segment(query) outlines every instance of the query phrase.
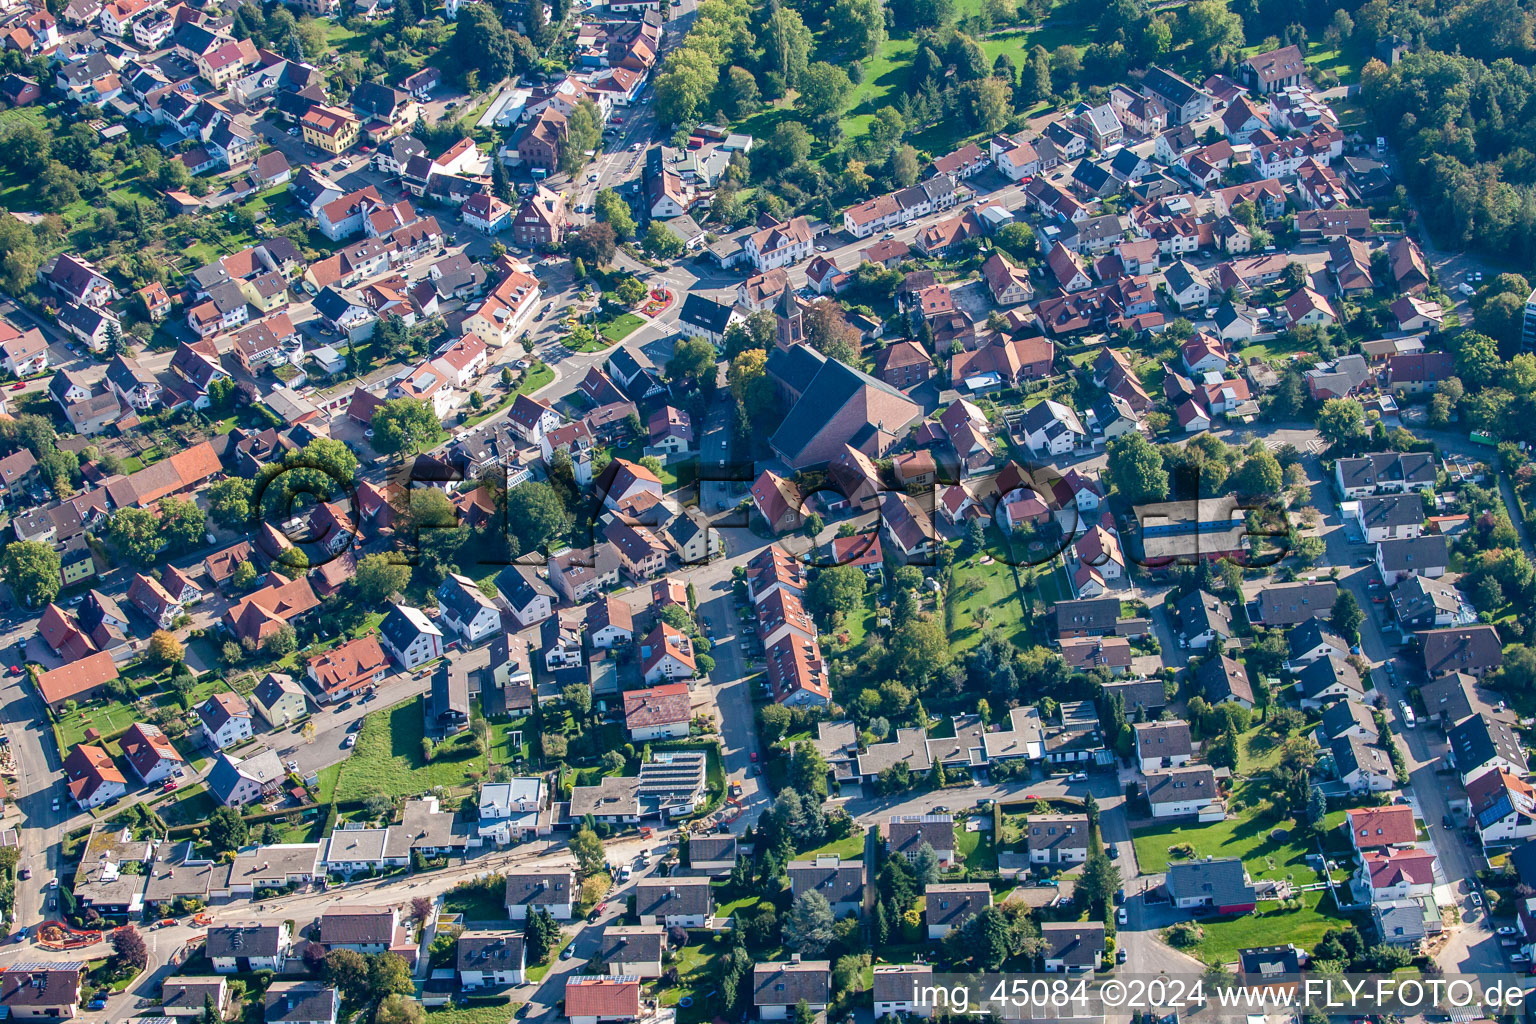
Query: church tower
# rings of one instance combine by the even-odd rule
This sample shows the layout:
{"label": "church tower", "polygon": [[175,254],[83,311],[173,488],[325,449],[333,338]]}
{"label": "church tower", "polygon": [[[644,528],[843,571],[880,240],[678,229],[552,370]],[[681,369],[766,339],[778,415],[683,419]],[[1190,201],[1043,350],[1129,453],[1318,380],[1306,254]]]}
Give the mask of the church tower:
{"label": "church tower", "polygon": [[787,285],[775,306],[776,326],[776,343],[778,348],[788,350],[804,342],[802,307],[792,288]]}

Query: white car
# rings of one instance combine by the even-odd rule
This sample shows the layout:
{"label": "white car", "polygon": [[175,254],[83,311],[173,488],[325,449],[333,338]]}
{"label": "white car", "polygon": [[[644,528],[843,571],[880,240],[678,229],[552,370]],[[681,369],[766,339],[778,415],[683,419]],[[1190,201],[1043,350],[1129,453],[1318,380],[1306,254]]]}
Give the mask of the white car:
{"label": "white car", "polygon": [[1084,772],[1071,773],[1067,778],[1067,782],[1082,782],[1087,780],[1087,774]]}
{"label": "white car", "polygon": [[1406,700],[1399,701],[1399,711],[1406,727],[1413,728],[1416,724],[1416,717],[1412,707]]}
{"label": "white car", "polygon": [[1128,925],[1128,913],[1126,908],[1122,906],[1117,910],[1116,915],[1117,924],[1120,926],[1124,926]]}
{"label": "white car", "polygon": [[343,739],[341,746],[344,749],[352,748],[356,742],[356,734],[349,734]]}
{"label": "white car", "polygon": [[642,148],[642,143],[636,142],[629,147],[632,152],[639,152]]}

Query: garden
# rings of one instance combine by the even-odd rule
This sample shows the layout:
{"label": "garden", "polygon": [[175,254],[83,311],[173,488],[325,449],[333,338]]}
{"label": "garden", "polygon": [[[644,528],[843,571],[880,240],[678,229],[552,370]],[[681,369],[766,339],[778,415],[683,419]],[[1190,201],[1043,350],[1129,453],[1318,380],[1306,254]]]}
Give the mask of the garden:
{"label": "garden", "polygon": [[465,788],[487,775],[488,764],[483,742],[472,729],[437,745],[429,759],[426,750],[423,711],[416,697],[366,717],[350,757],[343,764],[336,783],[335,797],[338,802],[354,802],[379,793],[393,797],[417,795],[439,787],[452,791]]}

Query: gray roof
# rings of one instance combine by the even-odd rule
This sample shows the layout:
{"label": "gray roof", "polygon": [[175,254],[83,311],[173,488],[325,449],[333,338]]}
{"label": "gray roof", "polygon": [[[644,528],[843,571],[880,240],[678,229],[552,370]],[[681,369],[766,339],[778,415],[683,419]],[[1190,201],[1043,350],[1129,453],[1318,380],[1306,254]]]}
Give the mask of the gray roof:
{"label": "gray roof", "polygon": [[1117,694],[1123,696],[1125,711],[1129,718],[1133,718],[1138,707],[1154,715],[1167,705],[1166,690],[1161,679],[1137,679],[1124,681],[1114,681],[1104,684],[1103,689],[1106,698],[1110,698]]}
{"label": "gray roof", "polygon": [[1479,673],[1502,666],[1502,642],[1495,627],[1487,623],[1427,631],[1420,634],[1426,673],[1431,678],[1453,672]]}
{"label": "gray roof", "polygon": [[1041,852],[1086,850],[1089,837],[1087,814],[1050,814],[1046,815],[1030,815],[1025,828],[1026,846],[1030,853]]}
{"label": "gray roof", "polygon": [[1309,618],[1291,630],[1287,636],[1289,651],[1292,657],[1298,657],[1325,644],[1329,645],[1342,652],[1347,652],[1351,645],[1331,629],[1314,618]]}
{"label": "gray roof", "polygon": [[576,902],[574,873],[568,870],[512,872],[507,874],[505,901],[507,907],[522,905],[537,906],[572,903]]}
{"label": "gray roof", "polygon": [[216,976],[169,977],[163,982],[161,992],[161,1006],[162,1010],[177,1009],[202,1010],[207,998],[212,998],[218,1007],[221,1000],[220,994],[226,984],[225,978]]}
{"label": "gray roof", "polygon": [[1145,785],[1149,802],[1154,806],[1161,804],[1182,803],[1197,799],[1211,799],[1217,796],[1214,773],[1211,768],[1201,765],[1151,771],[1145,775]]}
{"label": "gray roof", "polygon": [[1178,601],[1176,607],[1181,622],[1181,631],[1184,636],[1196,636],[1209,630],[1220,636],[1228,637],[1232,635],[1231,612],[1225,602],[1203,590],[1197,589]]}
{"label": "gray roof", "polygon": [[281,947],[284,930],[280,925],[247,924],[216,925],[209,928],[206,939],[205,952],[209,958],[232,957],[256,958],[277,956]]}
{"label": "gray roof", "polygon": [[1102,924],[1071,921],[1042,923],[1040,927],[1045,946],[1042,956],[1044,960],[1062,960],[1067,967],[1095,967],[1105,947],[1105,928]]}
{"label": "gray roof", "polygon": [[1257,620],[1267,626],[1294,625],[1312,618],[1329,616],[1338,591],[1337,584],[1330,580],[1317,581],[1301,581],[1267,586],[1257,594],[1255,601],[1258,613]]}
{"label": "gray roof", "polygon": [[1524,748],[1516,734],[1502,721],[1475,714],[1453,727],[1448,734],[1448,740],[1457,767],[1463,774],[1495,760],[1502,759],[1517,767],[1522,775],[1528,770],[1528,764]]}
{"label": "gray roof", "polygon": [[721,861],[736,861],[738,854],[738,838],[732,835],[719,835],[715,836],[697,836],[689,839],[689,861],[694,864]]}
{"label": "gray roof", "polygon": [[887,824],[887,839],[890,852],[915,855],[925,843],[936,851],[955,849],[953,818],[947,815],[912,815],[894,818]]}
{"label": "gray roof", "polygon": [[1368,775],[1387,776],[1394,773],[1389,756],[1382,750],[1353,735],[1348,735],[1332,741],[1329,748],[1333,755],[1338,777],[1344,779],[1357,771]]}
{"label": "gray roof", "polygon": [[600,949],[597,959],[608,964],[639,964],[659,962],[666,947],[666,929],[660,925],[620,926],[611,924],[603,931]]}
{"label": "gray roof", "polygon": [[793,896],[809,891],[819,892],[831,904],[861,901],[865,876],[863,860],[839,861],[835,858],[819,858],[810,860],[790,861],[787,867]]}
{"label": "gray roof", "polygon": [[1403,580],[1393,587],[1390,596],[1394,611],[1400,620],[1413,621],[1427,616],[1432,618],[1441,613],[1455,615],[1461,612],[1463,605],[1462,595],[1454,585],[1443,580],[1414,575]]}
{"label": "gray roof", "polygon": [[265,993],[264,1006],[266,1024],[281,1024],[288,1021],[297,1023],[334,1020],[339,1002],[336,989],[318,982],[300,981],[279,981],[271,984]]}
{"label": "gray roof", "polygon": [[1366,528],[1383,527],[1395,528],[1403,526],[1420,525],[1425,521],[1422,499],[1416,493],[1404,495],[1384,495],[1366,496],[1359,499],[1360,519]]}
{"label": "gray roof", "polygon": [[1401,483],[1411,487],[1417,485],[1433,485],[1436,478],[1436,467],[1433,452],[1387,452],[1368,454],[1358,458],[1339,459],[1335,469],[1347,488],[1378,486],[1381,483]]}
{"label": "gray roof", "polygon": [[499,573],[495,581],[497,589],[506,599],[512,608],[520,610],[528,607],[541,596],[549,598],[553,602],[556,595],[548,583],[537,576],[534,569],[528,566],[511,566]]}
{"label": "gray roof", "polygon": [[[792,459],[799,455],[855,396],[865,389],[877,390],[910,405],[911,399],[888,384],[834,359],[826,359],[770,440],[771,447]],[[906,423],[883,423],[884,430],[898,432]],[[914,407],[914,416],[921,412]]]}
{"label": "gray roof", "polygon": [[1300,685],[1302,694],[1307,697],[1314,697],[1336,683],[1341,683],[1349,689],[1362,694],[1365,690],[1358,672],[1344,659],[1334,655],[1330,655],[1319,659],[1306,666],[1297,676],[1297,680]]}
{"label": "gray roof", "polygon": [[932,925],[947,925],[951,927],[960,927],[983,909],[991,905],[991,887],[984,883],[937,883],[928,885],[925,890],[927,924]]}
{"label": "gray roof", "polygon": [[1433,569],[1444,569],[1448,564],[1448,549],[1446,537],[1440,533],[1413,538],[1381,541],[1378,545],[1378,554],[1382,567],[1391,572],[1416,571],[1422,572]]}
{"label": "gray roof", "polygon": [[1207,659],[1200,667],[1196,676],[1206,701],[1217,703],[1228,700],[1236,700],[1253,704],[1255,699],[1253,690],[1244,666],[1229,656],[1224,654]]}
{"label": "gray roof", "polygon": [[1463,673],[1451,673],[1421,684],[1420,695],[1429,714],[1441,718],[1445,724],[1453,724],[1461,721],[1473,713],[1471,698],[1472,677]]}
{"label": "gray roof", "polygon": [[1322,735],[1330,741],[1343,735],[1353,728],[1361,728],[1374,738],[1379,734],[1372,714],[1369,709],[1356,701],[1346,700],[1335,702],[1324,709],[1321,722]]}
{"label": "gray roof", "polygon": [[1142,757],[1163,757],[1188,756],[1194,752],[1188,723],[1181,720],[1172,720],[1149,723],[1140,723],[1133,726],[1138,752]]}
{"label": "gray roof", "polygon": [[1426,934],[1423,911],[1417,902],[1410,900],[1397,900],[1373,905],[1373,915],[1384,943],[1393,944],[1422,940]]}
{"label": "gray roof", "polygon": [[1168,866],[1165,885],[1175,900],[1192,899],[1205,899],[1215,906],[1229,906],[1255,902],[1255,890],[1247,880],[1242,862],[1236,857],[1176,862]]}
{"label": "gray roof", "polygon": [[494,933],[465,933],[460,935],[456,943],[456,968],[461,973],[468,971],[517,971],[525,966],[525,950],[523,934],[516,932],[498,932]]}
{"label": "gray roof", "polygon": [[676,877],[643,879],[637,883],[635,890],[636,905],[635,912],[637,916],[708,916],[714,911],[712,882],[707,878]]}
{"label": "gray roof", "polygon": [[1120,614],[1121,605],[1118,596],[1064,601],[1052,605],[1050,612],[1057,632],[1069,629],[1112,629]]}
{"label": "gray roof", "polygon": [[753,1000],[755,1006],[792,1006],[803,1000],[811,1005],[824,1005],[829,1001],[830,985],[830,963],[826,961],[807,961],[759,963],[754,966],[753,983]]}
{"label": "gray roof", "polygon": [[723,334],[730,322],[734,311],[733,306],[718,302],[698,293],[689,293],[679,313],[679,322],[698,327],[712,334]]}

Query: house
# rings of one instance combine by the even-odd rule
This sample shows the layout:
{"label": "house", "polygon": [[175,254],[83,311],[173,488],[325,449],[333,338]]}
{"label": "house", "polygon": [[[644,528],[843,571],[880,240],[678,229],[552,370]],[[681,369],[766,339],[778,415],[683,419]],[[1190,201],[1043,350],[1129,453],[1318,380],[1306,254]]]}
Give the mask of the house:
{"label": "house", "polygon": [[610,924],[603,930],[598,954],[593,960],[606,965],[609,978],[630,977],[645,979],[661,977],[662,969],[662,958],[667,946],[667,929],[658,925],[627,926]]}
{"label": "house", "polygon": [[443,653],[443,633],[419,608],[393,603],[379,626],[379,636],[382,647],[407,671],[413,670],[428,662],[441,657]]}
{"label": "house", "polygon": [[739,843],[737,837],[728,835],[694,836],[689,841],[686,869],[717,876],[727,873],[735,866],[739,856]]}
{"label": "house", "polygon": [[1310,618],[1292,629],[1287,635],[1289,655],[1287,664],[1294,667],[1307,665],[1323,658],[1346,658],[1350,653],[1350,644],[1331,629],[1315,618]]}
{"label": "house", "polygon": [[196,1016],[203,1014],[207,1002],[211,1001],[217,1012],[225,1010],[229,997],[227,980],[223,977],[211,976],[174,976],[166,979],[161,986],[160,1013],[175,1017]]}
{"label": "house", "polygon": [[438,588],[438,603],[441,620],[462,637],[467,645],[474,646],[501,630],[501,617],[494,603],[482,593],[478,586],[468,577],[451,572]]}
{"label": "house", "polygon": [[244,973],[259,970],[281,971],[290,952],[291,938],[288,924],[269,925],[250,923],[231,923],[211,926],[206,933],[205,950],[216,974]]}
{"label": "house", "polygon": [[238,809],[250,803],[268,799],[276,795],[287,774],[276,753],[268,748],[252,752],[242,759],[223,751],[219,754],[207,777],[207,789],[221,804]]}
{"label": "house", "polygon": [[496,589],[505,602],[508,609],[520,625],[529,626],[547,619],[554,614],[556,595],[552,587],[530,566],[519,566],[513,565],[503,570],[495,579]]}
{"label": "house", "polygon": [[1437,578],[1445,574],[1449,561],[1447,539],[1442,535],[1437,534],[1408,539],[1382,541],[1377,545],[1376,564],[1383,581],[1389,587],[1394,586],[1399,580],[1415,576]]}
{"label": "house", "polygon": [[687,737],[692,719],[692,702],[687,682],[665,684],[645,689],[627,691],[622,695],[626,730],[631,740],[637,743],[658,739]]}
{"label": "house", "polygon": [[992,905],[992,894],[990,886],[985,883],[932,883],[925,887],[925,916],[928,940],[932,941],[944,938],[953,929],[962,927],[974,916]]}
{"label": "house", "polygon": [[1200,860],[1174,862],[1168,866],[1165,876],[1164,888],[1176,909],[1210,908],[1220,915],[1237,915],[1251,913],[1258,902],[1256,892],[1240,859],[1233,857]]}
{"label": "house", "polygon": [[1308,580],[1265,586],[1248,606],[1249,621],[1271,627],[1297,625],[1310,619],[1322,619],[1330,616],[1338,591],[1337,584],[1330,580]]}
{"label": "house", "polygon": [[1369,454],[1358,458],[1342,458],[1337,461],[1334,476],[1335,482],[1340,492],[1345,498],[1354,499],[1377,494],[1399,494],[1433,486],[1436,478],[1436,462],[1432,452],[1386,452]]}
{"label": "house", "polygon": [[377,637],[371,634],[345,642],[310,660],[306,670],[306,676],[319,704],[343,700],[381,682],[388,673],[388,658]]}
{"label": "house", "polygon": [[568,869],[532,870],[519,870],[507,872],[505,904],[510,920],[517,922],[526,921],[530,911],[547,911],[556,921],[569,921],[572,917],[572,906],[579,898],[574,872]]}
{"label": "house", "polygon": [[129,765],[144,784],[153,786],[162,782],[173,775],[183,773],[186,761],[169,739],[158,727],[151,724],[135,722],[120,739],[119,744]]}
{"label": "house", "polygon": [[1198,650],[1225,643],[1233,635],[1231,610],[1224,602],[1203,590],[1197,589],[1178,601],[1175,606],[1179,616],[1181,646]]}
{"label": "house", "polygon": [[242,598],[227,609],[221,622],[237,640],[259,644],[317,607],[320,602],[305,576],[289,580],[274,568],[268,572],[269,585]]}
{"label": "house", "polygon": [[222,750],[251,737],[253,733],[253,719],[247,702],[234,691],[213,694],[195,709],[200,723],[200,733],[203,743],[215,750]]}
{"label": "house", "polygon": [[282,673],[268,672],[252,693],[250,703],[274,729],[283,727],[308,714],[308,704],[303,689],[291,676]]}
{"label": "house", "polygon": [[1207,657],[1196,672],[1196,680],[1202,694],[1209,703],[1216,704],[1231,702],[1251,710],[1255,705],[1255,696],[1246,670],[1241,663],[1224,654]]}
{"label": "house", "polygon": [[642,674],[646,683],[653,686],[662,680],[691,679],[697,674],[697,668],[691,639],[685,634],[664,622],[659,622],[649,635],[640,644],[640,657]]}
{"label": "house", "polygon": [[635,913],[641,925],[662,925],[666,927],[713,928],[714,916],[713,883],[708,877],[666,877],[662,878],[642,878],[635,885]]}
{"label": "house", "polygon": [[519,933],[476,933],[466,932],[460,934],[455,945],[455,966],[460,985],[466,991],[523,984],[526,980],[526,949],[523,935]]}
{"label": "house", "polygon": [[1075,411],[1052,399],[1046,399],[1028,410],[1017,428],[1022,440],[1037,456],[1057,456],[1069,454],[1087,442],[1088,435]]}
{"label": "house", "polygon": [[0,1005],[10,1017],[20,1019],[58,1019],[73,1018],[79,1015],[82,971],[82,966],[65,964],[55,968],[36,965],[17,964],[0,973]]}
{"label": "house", "polygon": [[1536,790],[1520,776],[1501,767],[1482,772],[1466,784],[1467,798],[1472,817],[1484,845],[1509,843],[1536,837]]}
{"label": "house", "polygon": [[424,725],[428,735],[447,737],[469,728],[470,700],[468,671],[463,661],[442,661],[433,667],[430,686],[423,703]]}
{"label": "house", "polygon": [[1082,863],[1088,858],[1089,834],[1087,816],[1076,814],[1031,814],[1025,826],[1025,841],[1028,858],[1031,864],[1058,866]]}
{"label": "house", "polygon": [[[953,863],[956,849],[953,817],[944,814],[893,816],[886,826],[887,849],[891,855],[900,854],[913,861],[923,846],[928,846],[935,852],[941,865]],[[927,751],[925,746],[923,753],[926,758]],[[861,773],[865,774],[861,763]]]}
{"label": "house", "polygon": [[612,1024],[618,1022],[637,1020],[641,1016],[640,981],[637,977],[569,976],[565,986],[565,1019],[572,1024]]}
{"label": "house", "polygon": [[1105,946],[1105,928],[1103,924],[1069,921],[1058,921],[1041,923],[1041,935],[1044,945],[1040,955],[1044,970],[1049,973],[1069,973],[1076,974],[1091,973],[1101,968]]}
{"label": "house", "polygon": [[1360,498],[1353,504],[1353,510],[1345,509],[1346,516],[1354,521],[1367,544],[1378,544],[1383,541],[1418,537],[1422,533],[1425,520],[1422,502],[1417,494],[1398,494],[1394,495],[1373,495]]}
{"label": "house", "polygon": [[65,663],[58,668],[43,672],[37,678],[37,687],[45,702],[56,710],[68,701],[83,701],[100,694],[111,680],[119,678],[111,651],[99,651],[77,660]]}
{"label": "house", "polygon": [[1349,662],[1338,656],[1330,655],[1316,660],[1309,664],[1298,673],[1295,686],[1300,696],[1300,705],[1304,710],[1320,708],[1337,699],[1364,701],[1368,692],[1359,674]]}
{"label": "house", "polygon": [[1027,272],[1017,267],[998,251],[994,250],[982,266],[982,274],[997,305],[1004,308],[1030,301],[1033,297],[1034,291]]}
{"label": "house", "polygon": [[1408,630],[1427,630],[1455,625],[1468,625],[1475,621],[1475,616],[1465,598],[1455,586],[1447,582],[1414,575],[1404,580],[1390,590],[1388,601],[1395,619],[1402,628]]}
{"label": "house", "polygon": [[933,1013],[933,1007],[921,994],[932,987],[933,968],[925,964],[881,964],[873,966],[872,989],[874,1017],[877,1021],[887,1018],[930,1017]]}
{"label": "house", "polygon": [[1214,97],[1207,91],[1194,85],[1181,77],[1153,64],[1148,69],[1140,87],[1143,94],[1158,101],[1167,112],[1169,125],[1174,126],[1189,124],[1212,112]]}
{"label": "house", "polygon": [[1426,673],[1430,680],[1449,673],[1464,673],[1480,679],[1503,664],[1502,643],[1496,628],[1488,624],[1475,624],[1443,629],[1430,630],[1419,634]]}
{"label": "house", "polygon": [[1291,45],[1252,55],[1243,61],[1239,68],[1239,75],[1250,88],[1262,95],[1284,91],[1302,83],[1306,70],[1302,52],[1298,46]]}
{"label": "house", "polygon": [[1430,896],[1435,882],[1434,854],[1425,849],[1392,849],[1387,851],[1368,850],[1361,855],[1361,863],[1355,879],[1369,893],[1372,903]]}
{"label": "house", "polygon": [[117,799],[126,792],[126,780],[105,748],[99,745],[82,743],[76,746],[65,759],[63,765],[71,798],[81,809],[90,810]]}
{"label": "house", "polygon": [[375,954],[390,951],[404,933],[398,907],[345,906],[326,909],[319,916],[317,941],[328,950],[343,949],[366,954]]}
{"label": "house", "polygon": [[1393,806],[1354,808],[1347,811],[1345,827],[1349,834],[1351,844],[1357,851],[1362,852],[1392,848],[1404,848],[1414,846],[1418,841],[1418,828],[1415,822],[1413,807],[1393,803]]}
{"label": "house", "polygon": [[1220,820],[1225,814],[1212,769],[1201,764],[1172,769],[1156,770],[1144,773],[1142,788],[1150,806],[1154,819],[1175,819],[1194,817],[1201,821]]}
{"label": "house", "polygon": [[1139,770],[1144,774],[1152,769],[1177,768],[1187,764],[1194,753],[1188,722],[1175,720],[1133,724]]}
{"label": "house", "polygon": [[798,489],[792,482],[781,477],[766,468],[751,487],[750,492],[754,506],[775,535],[799,529],[803,521],[803,500]]}
{"label": "house", "polygon": [[1529,774],[1529,766],[1522,743],[1512,729],[1502,721],[1479,714],[1474,714],[1453,727],[1447,735],[1451,760],[1465,785],[1482,773],[1496,769],[1522,776]]}
{"label": "house", "polygon": [[814,1013],[824,1013],[830,1000],[831,980],[830,962],[823,960],[802,960],[796,955],[788,961],[758,963],[754,965],[752,982],[753,1004],[757,1009],[759,1018],[765,1020],[789,1020],[796,1007],[803,1003]]}
{"label": "house", "polygon": [[268,986],[263,998],[265,1024],[335,1024],[340,1006],[340,994],[334,986],[313,981],[276,981]]}
{"label": "house", "polygon": [[1459,674],[1452,674],[1424,682],[1420,687],[1420,695],[1429,717],[1444,731],[1474,713],[1471,697],[1475,681],[1472,677]]}
{"label": "house", "polygon": [[827,900],[836,918],[860,915],[862,907],[865,883],[865,869],[862,860],[844,861],[836,854],[816,856],[813,860],[796,860],[788,862],[787,867],[792,895],[797,897],[806,892],[817,892]]}
{"label": "house", "polygon": [[1397,787],[1396,773],[1386,752],[1355,736],[1346,736],[1331,742],[1329,749],[1333,757],[1336,778],[1353,794],[1384,792]]}

